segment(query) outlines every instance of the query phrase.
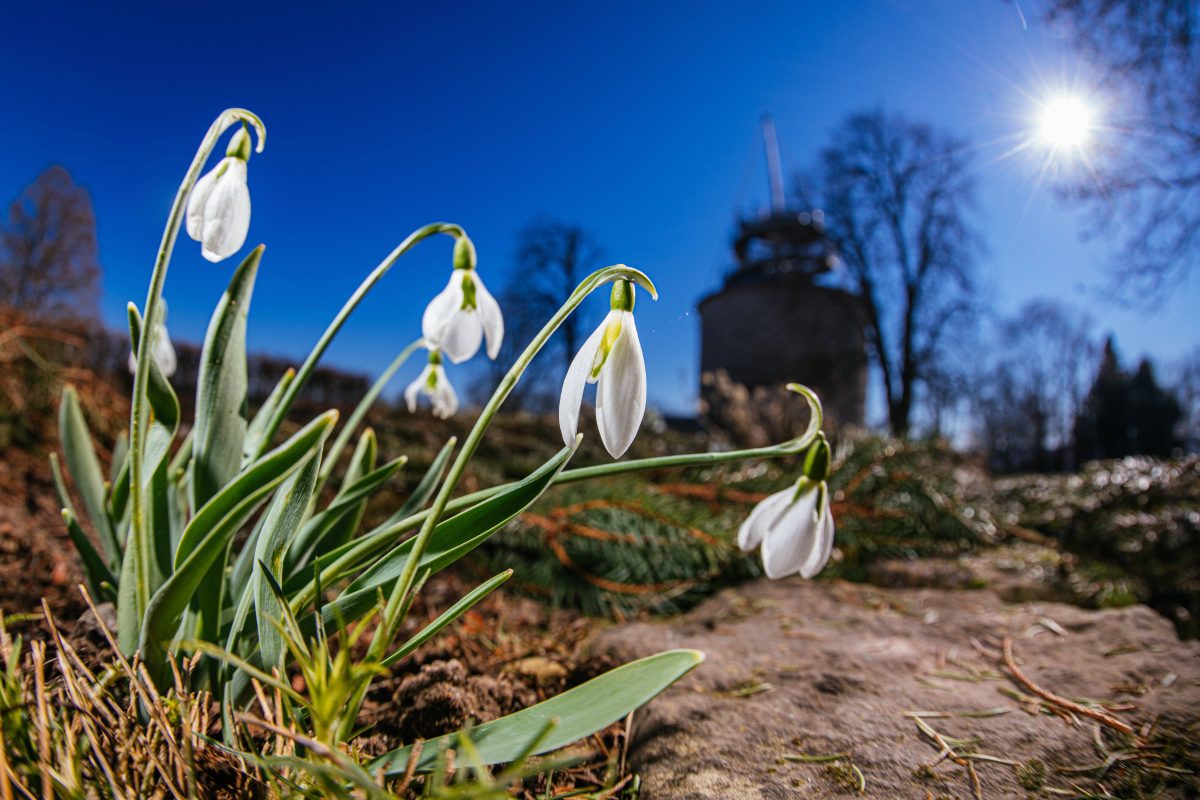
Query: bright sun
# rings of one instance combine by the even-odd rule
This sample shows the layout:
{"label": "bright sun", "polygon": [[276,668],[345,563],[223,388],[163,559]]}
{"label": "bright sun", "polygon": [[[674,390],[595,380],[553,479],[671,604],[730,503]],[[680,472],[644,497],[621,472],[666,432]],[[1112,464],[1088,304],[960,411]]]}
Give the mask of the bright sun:
{"label": "bright sun", "polygon": [[1075,96],[1066,95],[1051,99],[1042,107],[1039,125],[1039,135],[1045,143],[1059,150],[1080,149],[1086,145],[1092,133],[1094,124],[1093,112],[1086,102]]}

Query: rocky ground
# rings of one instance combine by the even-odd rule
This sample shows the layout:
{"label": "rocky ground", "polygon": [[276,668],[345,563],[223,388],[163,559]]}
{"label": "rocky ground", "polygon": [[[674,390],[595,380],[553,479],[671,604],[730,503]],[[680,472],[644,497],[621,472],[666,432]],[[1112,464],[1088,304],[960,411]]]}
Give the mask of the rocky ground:
{"label": "rocky ground", "polygon": [[[722,592],[686,615],[667,621],[637,623],[609,629],[595,642],[596,650],[627,659],[671,647],[698,648],[709,656],[700,668],[641,712],[635,723],[630,766],[641,775],[644,798],[763,798],[863,796],[876,798],[1199,797],[1200,643],[1179,641],[1171,623],[1143,605],[1095,612],[1053,602],[1006,603],[992,590],[890,589],[846,583],[760,580]],[[1016,673],[1004,662],[1004,642],[1010,645]]]}

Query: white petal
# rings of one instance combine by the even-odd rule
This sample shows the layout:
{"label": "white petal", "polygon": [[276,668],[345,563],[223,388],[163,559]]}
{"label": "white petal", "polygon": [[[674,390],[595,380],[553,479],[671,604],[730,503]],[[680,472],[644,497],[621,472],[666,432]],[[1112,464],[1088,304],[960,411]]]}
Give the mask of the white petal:
{"label": "white petal", "polygon": [[205,204],[201,237],[202,255],[210,261],[218,262],[236,253],[244,245],[248,232],[251,208],[249,192],[246,181],[246,163],[232,156],[221,163],[228,164],[225,172],[218,178]]}
{"label": "white petal", "polygon": [[790,502],[795,490],[790,486],[784,490],[771,495],[760,502],[742,524],[739,530],[737,542],[740,549],[746,552],[754,550],[762,541],[767,529],[768,523],[777,518],[779,513]]}
{"label": "white petal", "polygon": [[601,341],[607,321],[607,317],[585,342],[572,361],[564,380],[560,398],[559,413],[560,429],[566,446],[573,446],[578,432],[578,421],[583,394],[595,355]]}
{"label": "white petal", "polygon": [[457,411],[459,404],[457,396],[446,375],[443,367],[439,365],[434,368],[437,376],[436,383],[432,396],[433,413],[437,418],[445,419],[451,416]]}
{"label": "white petal", "polygon": [[470,359],[479,351],[483,338],[483,329],[478,313],[473,310],[460,310],[452,316],[448,325],[444,328],[443,337],[440,346],[444,355],[448,356],[453,363],[461,363]]}
{"label": "white petal", "polygon": [[218,166],[200,178],[195,185],[189,197],[186,213],[186,231],[191,238],[197,241],[201,241],[204,217],[204,210],[215,183]]}
{"label": "white petal", "polygon": [[152,354],[160,370],[165,377],[171,377],[177,369],[177,360],[176,353],[169,339],[165,326],[160,326],[155,337]]}
{"label": "white petal", "polygon": [[817,535],[815,544],[808,558],[800,568],[800,575],[807,580],[814,577],[822,570],[827,563],[831,554],[834,535],[834,523],[832,514],[829,507],[828,494],[819,511],[819,519],[817,525]]}
{"label": "white petal", "polygon": [[404,397],[409,412],[415,412],[417,407],[418,396],[425,386],[432,366],[427,364],[418,377],[405,388]]}
{"label": "white petal", "polygon": [[494,360],[499,353],[504,334],[504,320],[499,305],[491,293],[487,290],[476,272],[474,279],[476,290],[477,312],[487,341],[487,353],[489,358]]}
{"label": "white petal", "polygon": [[602,441],[612,457],[619,458],[624,454],[636,436],[645,412],[647,391],[645,364],[633,315],[629,312],[622,312],[621,330],[601,371],[598,383],[596,408],[598,425]]}
{"label": "white petal", "polygon": [[816,501],[818,492],[814,490],[804,493],[800,499],[790,505],[773,524],[769,524],[762,548],[762,556],[765,572],[769,578],[778,579],[797,572],[808,558],[816,543],[817,537]]}
{"label": "white petal", "polygon": [[430,348],[440,347],[445,329],[456,312],[461,309],[463,302],[462,278],[463,270],[452,270],[450,278],[445,288],[429,302],[424,312],[422,320],[422,334]]}

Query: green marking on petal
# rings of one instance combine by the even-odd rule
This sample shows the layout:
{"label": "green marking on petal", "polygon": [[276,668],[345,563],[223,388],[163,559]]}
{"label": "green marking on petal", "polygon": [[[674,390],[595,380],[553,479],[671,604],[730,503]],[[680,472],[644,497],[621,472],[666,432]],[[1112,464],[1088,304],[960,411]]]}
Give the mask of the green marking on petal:
{"label": "green marking on petal", "polygon": [[463,301],[461,306],[461,310],[474,310],[477,308],[476,289],[476,285],[473,279],[471,270],[466,270],[463,275],[461,287],[463,292]]}
{"label": "green marking on petal", "polygon": [[589,382],[593,382],[598,379],[600,373],[612,349],[621,333],[622,323],[620,316],[616,316],[606,324],[605,330],[600,343],[597,349],[589,375]]}

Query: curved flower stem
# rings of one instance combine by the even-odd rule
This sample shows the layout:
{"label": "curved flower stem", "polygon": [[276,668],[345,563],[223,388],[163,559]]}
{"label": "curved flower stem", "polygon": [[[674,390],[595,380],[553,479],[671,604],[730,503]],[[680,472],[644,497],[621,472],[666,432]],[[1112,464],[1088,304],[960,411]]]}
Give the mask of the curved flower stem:
{"label": "curved flower stem", "polygon": [[147,396],[152,335],[159,317],[162,293],[170,260],[191,192],[219,139],[228,128],[240,122],[249,124],[255,128],[258,136],[256,151],[262,152],[265,142],[265,128],[261,120],[249,110],[234,108],[222,112],[211,125],[200,145],[174,199],[156,258],[146,301],[142,313],[144,321],[138,343],[132,402],[129,445],[131,525],[127,550],[133,549],[137,607],[139,612],[148,604],[150,588],[147,573],[150,558],[149,541],[145,526],[145,510],[142,467],[145,433],[150,420]]}
{"label": "curved flower stem", "polygon": [[[657,290],[646,274],[625,265],[614,265],[596,271],[584,279],[521,354],[499,384],[480,414],[451,467],[422,523],[402,572],[396,583],[367,653],[367,660],[379,660],[394,637],[402,618],[404,600],[411,590],[419,565],[433,531],[445,510],[461,476],[496,413],[532,360],[550,337],[593,290],[607,283],[621,278],[639,284],[657,300]],[[347,715],[350,720],[355,719],[364,694],[360,693],[352,699],[355,713]]]}
{"label": "curved flower stem", "polygon": [[424,239],[439,234],[445,234],[458,238],[466,234],[459,225],[448,223],[431,223],[412,232],[384,259],[370,272],[331,322],[297,372],[266,427],[256,458],[266,452],[295,399],[313,373],[320,359],[347,319],[366,295],[383,277],[399,258]]}
{"label": "curved flower stem", "polygon": [[317,496],[332,474],[340,455],[373,404],[396,372],[416,350],[423,346],[424,342],[423,338],[418,338],[403,349],[369,389],[346,422],[326,455],[313,496]]}
{"label": "curved flower stem", "polygon": [[[593,479],[653,470],[728,463],[758,458],[771,459],[802,454],[812,445],[823,425],[823,409],[818,397],[809,388],[793,383],[788,388],[802,395],[810,407],[811,416],[804,432],[793,439],[770,446],[722,452],[697,453],[637,459],[563,471],[553,479],[552,485],[562,485]],[[322,585],[329,585],[348,575],[373,553],[392,542],[400,535],[423,525],[430,516],[430,509],[416,513],[385,528],[368,533],[360,539],[354,547],[322,570],[319,578]],[[444,513],[455,512],[475,505],[512,487],[515,483],[505,483],[454,498],[445,504]],[[293,601],[293,608],[298,609],[310,604],[314,597],[315,583],[310,583]]]}

